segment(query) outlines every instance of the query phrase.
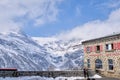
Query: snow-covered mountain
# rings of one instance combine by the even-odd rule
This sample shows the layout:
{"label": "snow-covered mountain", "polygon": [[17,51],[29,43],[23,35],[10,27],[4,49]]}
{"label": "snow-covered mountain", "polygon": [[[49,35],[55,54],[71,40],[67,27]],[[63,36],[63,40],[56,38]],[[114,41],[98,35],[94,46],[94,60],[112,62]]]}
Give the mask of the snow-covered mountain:
{"label": "snow-covered mountain", "polygon": [[55,38],[45,38],[33,37],[33,39],[37,41],[37,43],[43,46],[44,46],[44,47],[47,51],[47,52],[51,53],[50,56],[49,61],[53,62],[51,63],[54,64],[57,68],[64,69],[74,69],[81,68],[83,65],[83,53],[82,46],[80,40],[81,42],[80,38],[79,40],[74,39],[65,41],[63,40],[59,40]]}
{"label": "snow-covered mountain", "polygon": [[0,34],[0,68],[18,68],[20,70],[45,70],[49,67],[48,66],[52,65],[46,60],[46,57],[45,59],[46,54],[49,54],[49,53],[46,53],[46,52],[45,48],[41,46],[34,42],[31,38],[24,34],[20,32],[21,33],[16,32],[18,33],[14,32],[10,32],[6,34]]}
{"label": "snow-covered mountain", "polygon": [[[61,41],[57,41],[55,40],[48,43],[45,42],[45,43],[41,45],[41,44],[36,43],[36,41],[22,32],[11,32],[13,31],[2,34],[1,32],[0,37],[0,68],[17,68],[19,70],[41,70],[56,69],[66,69],[78,67],[81,67],[83,58],[83,54],[81,49],[80,44],[74,45],[72,45],[72,41],[65,43],[64,43]],[[77,50],[78,46],[80,48]],[[55,44],[56,46],[56,47],[54,46]],[[56,54],[58,53],[59,55]],[[70,50],[71,48],[71,52]],[[72,50],[73,49],[75,50]]]}

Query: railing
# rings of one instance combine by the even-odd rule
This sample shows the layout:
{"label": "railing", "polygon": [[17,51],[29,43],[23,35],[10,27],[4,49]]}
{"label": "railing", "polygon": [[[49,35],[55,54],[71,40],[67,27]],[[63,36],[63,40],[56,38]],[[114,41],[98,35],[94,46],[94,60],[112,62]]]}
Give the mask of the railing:
{"label": "railing", "polygon": [[[81,71],[4,71],[0,72],[0,76],[3,77],[13,77],[26,76],[35,76],[48,77],[53,77],[54,78],[59,76],[68,77],[73,77],[80,76],[84,76],[83,73],[82,69]],[[94,74],[94,72],[90,71],[89,72],[89,76],[93,76]]]}

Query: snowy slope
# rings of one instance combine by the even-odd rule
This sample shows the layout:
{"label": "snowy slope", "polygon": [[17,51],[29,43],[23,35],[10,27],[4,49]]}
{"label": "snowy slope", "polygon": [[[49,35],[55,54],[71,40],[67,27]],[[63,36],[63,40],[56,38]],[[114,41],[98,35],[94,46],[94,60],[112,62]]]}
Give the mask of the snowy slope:
{"label": "snowy slope", "polygon": [[48,57],[48,58],[51,63],[52,61],[52,65],[53,64],[58,68],[67,70],[65,69],[77,69],[82,67],[83,65],[83,53],[81,43],[80,41],[82,40],[75,40],[75,39],[64,41],[65,40],[60,40],[53,38],[49,39],[51,38],[40,38],[38,37],[34,38],[36,37],[32,38],[37,41],[40,45],[44,46],[44,47],[47,51],[48,52],[52,54]]}
{"label": "snowy slope", "polygon": [[29,37],[22,33],[8,32],[10,33],[4,34],[0,34],[0,65],[1,63],[0,68],[18,68],[20,70],[46,70],[50,64],[49,63],[46,59],[45,56],[47,54],[45,49],[41,46],[36,43]]}
{"label": "snowy slope", "polygon": [[[64,70],[68,69],[81,68],[81,67],[83,64],[83,53],[81,49],[81,46],[79,40],[62,41],[60,40],[49,38],[45,39],[43,38],[44,43],[41,41],[36,43],[35,38],[34,40],[30,37],[28,36],[24,33],[20,31],[16,32],[11,32],[13,31],[5,33],[0,33],[0,68],[17,68],[19,70],[42,70],[55,69]],[[40,44],[41,43],[43,44]]]}

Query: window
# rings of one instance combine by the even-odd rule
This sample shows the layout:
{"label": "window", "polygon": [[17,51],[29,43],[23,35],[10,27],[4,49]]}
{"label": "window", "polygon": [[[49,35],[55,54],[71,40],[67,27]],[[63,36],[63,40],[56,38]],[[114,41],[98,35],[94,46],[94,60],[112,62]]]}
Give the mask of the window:
{"label": "window", "polygon": [[100,59],[96,59],[95,64],[95,68],[98,69],[102,69],[102,61]]}
{"label": "window", "polygon": [[107,51],[112,50],[113,50],[113,44],[106,44],[106,49]]}
{"label": "window", "polygon": [[100,45],[97,45],[96,47],[96,51],[100,51]]}
{"label": "window", "polygon": [[87,59],[87,67],[90,68],[90,59]]}
{"label": "window", "polygon": [[90,47],[87,47],[86,50],[88,52],[90,52],[91,48],[90,50]]}
{"label": "window", "polygon": [[112,59],[108,59],[108,66],[109,70],[113,70],[113,60]]}

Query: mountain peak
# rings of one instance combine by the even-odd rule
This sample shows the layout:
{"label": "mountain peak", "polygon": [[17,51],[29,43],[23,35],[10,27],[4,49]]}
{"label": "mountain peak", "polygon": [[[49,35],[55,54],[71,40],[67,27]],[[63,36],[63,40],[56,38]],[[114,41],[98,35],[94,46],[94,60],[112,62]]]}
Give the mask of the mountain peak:
{"label": "mountain peak", "polygon": [[8,31],[0,32],[0,34],[7,36],[23,36],[27,37],[27,35],[21,30],[10,30]]}

